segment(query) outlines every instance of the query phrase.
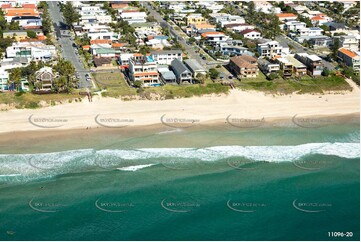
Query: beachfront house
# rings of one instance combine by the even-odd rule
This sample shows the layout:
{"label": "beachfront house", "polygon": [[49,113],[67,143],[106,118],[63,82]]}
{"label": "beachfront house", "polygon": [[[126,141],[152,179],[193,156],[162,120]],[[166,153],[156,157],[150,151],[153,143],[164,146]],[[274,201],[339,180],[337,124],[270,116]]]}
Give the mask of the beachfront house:
{"label": "beachfront house", "polygon": [[340,48],[338,51],[338,61],[339,61],[352,68],[353,68],[354,71],[358,73],[360,72],[360,53],[344,48]]}
{"label": "beachfront house", "polygon": [[176,76],[178,84],[193,84],[193,76],[191,71],[178,59],[174,59],[171,64],[171,67],[173,71]]}
{"label": "beachfront house", "polygon": [[129,76],[132,82],[140,81],[144,87],[159,86],[160,84],[159,78],[159,74],[157,70],[157,64],[151,56],[145,56],[141,54],[134,54],[134,56],[129,59]]}
{"label": "beachfront house", "polygon": [[36,90],[45,91],[51,91],[53,87],[54,80],[58,77],[57,75],[53,73],[53,71],[51,67],[43,67],[35,73],[35,88]]}
{"label": "beachfront house", "polygon": [[324,67],[322,61],[322,59],[316,55],[311,55],[307,53],[297,53],[295,56],[295,58],[305,65],[307,66],[307,71],[308,75],[313,76],[319,76],[322,74]]}
{"label": "beachfront house", "polygon": [[163,50],[161,51],[151,51],[150,53],[152,57],[157,64],[164,65],[170,65],[174,59],[179,59],[181,62],[183,59],[182,54],[182,50]]}
{"label": "beachfront house", "polygon": [[258,76],[258,72],[257,59],[251,56],[238,56],[232,57],[230,58],[229,67],[232,72],[236,74],[238,78],[245,78],[256,77]]}
{"label": "beachfront house", "polygon": [[196,78],[198,74],[206,75],[207,73],[206,69],[196,60],[194,59],[188,59],[184,61],[185,64],[192,73],[194,78]]}

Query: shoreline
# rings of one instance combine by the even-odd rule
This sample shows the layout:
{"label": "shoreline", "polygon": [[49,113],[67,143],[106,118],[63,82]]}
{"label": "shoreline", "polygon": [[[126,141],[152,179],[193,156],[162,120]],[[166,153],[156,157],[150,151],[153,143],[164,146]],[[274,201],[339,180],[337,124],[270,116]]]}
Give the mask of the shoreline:
{"label": "shoreline", "polygon": [[299,119],[306,118],[335,118],[350,115],[357,117],[360,113],[360,101],[359,90],[354,90],[350,93],[314,95],[309,94],[297,95],[271,96],[260,92],[233,90],[227,95],[211,95],[182,99],[155,101],[144,100],[130,101],[122,101],[118,99],[96,97],[91,104],[86,99],[79,103],[70,103],[38,109],[9,110],[1,113],[0,120],[0,135],[32,131],[41,131],[68,130],[106,128],[115,129],[133,127],[143,128],[152,125],[164,125],[173,128],[181,128],[196,125],[207,125],[227,122],[231,120],[235,120],[243,125],[248,123],[255,124],[261,120],[268,122],[291,120],[295,117]]}

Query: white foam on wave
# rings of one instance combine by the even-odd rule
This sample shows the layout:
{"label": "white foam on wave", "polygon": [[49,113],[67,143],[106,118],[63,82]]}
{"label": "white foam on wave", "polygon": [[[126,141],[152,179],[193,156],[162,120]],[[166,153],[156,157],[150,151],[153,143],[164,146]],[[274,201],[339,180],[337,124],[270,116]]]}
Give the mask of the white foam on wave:
{"label": "white foam on wave", "polygon": [[178,133],[183,131],[184,130],[180,128],[176,128],[176,129],[169,130],[158,132],[157,134],[161,135],[166,134],[174,133]]}
{"label": "white foam on wave", "polygon": [[124,167],[120,168],[116,168],[117,170],[126,171],[135,171],[145,168],[150,167],[156,164],[147,164],[145,165],[139,165]]}
{"label": "white foam on wave", "polygon": [[133,150],[105,150],[97,151],[101,154],[112,155],[125,160],[142,159],[169,158],[198,159],[204,161],[213,161],[233,157],[243,157],[254,160],[259,161],[277,162],[297,160],[303,156],[311,154],[332,155],[344,158],[356,158],[360,157],[360,149],[358,143],[311,143],[293,146],[218,146],[198,149],[194,148],[148,148]]}
{"label": "white foam on wave", "polygon": [[310,143],[301,145],[287,146],[218,146],[203,148],[148,148],[128,150],[113,149],[101,150],[87,149],[48,153],[32,154],[0,154],[0,175],[9,179],[19,179],[19,176],[10,177],[9,174],[20,174],[25,179],[43,178],[73,172],[80,172],[88,170],[95,167],[102,168],[113,168],[123,164],[123,167],[118,170],[129,171],[136,171],[161,162],[191,162],[196,160],[207,162],[214,162],[218,160],[236,157],[242,157],[256,161],[279,162],[291,162],[299,159],[307,155],[312,155],[316,154],[337,156],[343,158],[351,159],[360,157],[360,150],[359,143]]}

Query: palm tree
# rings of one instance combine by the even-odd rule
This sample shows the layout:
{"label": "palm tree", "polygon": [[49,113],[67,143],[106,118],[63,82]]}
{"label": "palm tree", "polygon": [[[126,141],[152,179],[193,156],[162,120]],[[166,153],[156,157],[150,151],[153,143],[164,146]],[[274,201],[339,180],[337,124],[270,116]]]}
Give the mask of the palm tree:
{"label": "palm tree", "polygon": [[20,68],[15,68],[11,70],[9,77],[10,82],[12,82],[9,84],[13,84],[14,87],[18,92],[19,88],[20,84],[21,86],[21,75],[22,73]]}

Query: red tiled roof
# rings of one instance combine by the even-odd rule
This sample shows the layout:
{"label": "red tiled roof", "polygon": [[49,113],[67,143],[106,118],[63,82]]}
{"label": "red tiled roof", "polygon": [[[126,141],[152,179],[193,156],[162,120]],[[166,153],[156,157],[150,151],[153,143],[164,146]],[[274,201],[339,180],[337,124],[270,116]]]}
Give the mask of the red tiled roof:
{"label": "red tiled roof", "polygon": [[204,32],[206,33],[202,33],[201,36],[205,38],[206,37],[209,35],[224,35],[224,33],[222,32]]}
{"label": "red tiled roof", "polygon": [[91,39],[90,44],[109,44],[113,41],[105,39],[104,39],[94,39],[96,40],[92,40]]}
{"label": "red tiled roof", "polygon": [[312,17],[311,20],[324,20],[324,18],[320,16],[314,16],[316,17]]}
{"label": "red tiled roof", "polygon": [[291,17],[297,17],[295,14],[291,13],[279,13],[281,14],[276,14],[276,16],[280,18]]}
{"label": "red tiled roof", "polygon": [[5,16],[35,16],[39,16],[39,14],[35,9],[31,8],[10,8],[5,10]]}
{"label": "red tiled roof", "polygon": [[9,2],[8,4],[3,4],[1,5],[1,9],[12,8],[12,6]]}
{"label": "red tiled roof", "polygon": [[35,4],[25,3],[23,5],[22,3],[22,8],[30,8],[37,9],[37,6]]}
{"label": "red tiled roof", "polygon": [[354,52],[345,48],[340,48],[339,51],[344,54],[352,58],[357,56],[358,55]]}

